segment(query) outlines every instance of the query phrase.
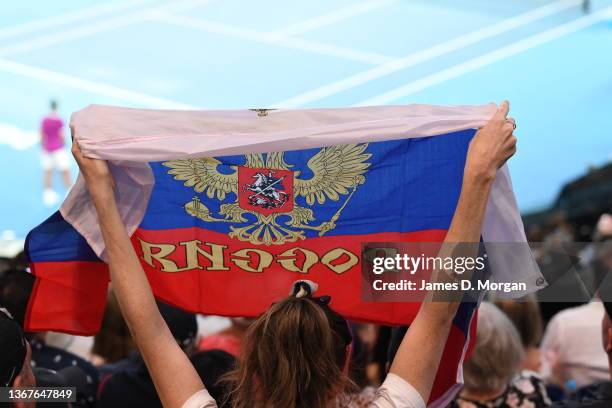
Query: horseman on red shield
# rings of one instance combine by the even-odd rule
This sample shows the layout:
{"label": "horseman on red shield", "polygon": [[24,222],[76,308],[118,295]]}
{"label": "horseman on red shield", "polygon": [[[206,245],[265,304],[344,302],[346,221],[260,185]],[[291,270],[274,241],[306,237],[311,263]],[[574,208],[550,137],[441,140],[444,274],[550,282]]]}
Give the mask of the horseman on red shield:
{"label": "horseman on red shield", "polygon": [[252,176],[255,180],[255,183],[244,185],[245,189],[254,193],[248,196],[248,200],[251,205],[267,209],[280,207],[284,205],[289,198],[289,194],[284,190],[283,181],[285,177],[274,177],[274,172],[270,170],[266,176],[263,172],[258,172]]}

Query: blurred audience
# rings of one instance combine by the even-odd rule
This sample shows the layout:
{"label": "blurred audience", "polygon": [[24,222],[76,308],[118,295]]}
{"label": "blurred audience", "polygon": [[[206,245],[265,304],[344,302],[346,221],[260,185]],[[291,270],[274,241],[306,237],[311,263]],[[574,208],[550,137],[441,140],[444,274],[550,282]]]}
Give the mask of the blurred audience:
{"label": "blurred audience", "polygon": [[0,354],[0,387],[29,387],[37,385],[30,365],[31,355],[31,350],[26,340],[23,332],[21,328],[12,318],[9,312],[4,309],[0,309],[0,349],[3,351]]}
{"label": "blurred audience", "polygon": [[[580,251],[580,269],[591,277],[589,291],[600,289],[602,299],[579,305],[567,303],[538,303],[535,295],[516,300],[491,299],[493,303],[483,303],[479,311],[476,342],[472,355],[464,364],[465,385],[450,406],[454,408],[537,408],[551,405],[550,395],[557,401],[555,408],[612,408],[612,383],[609,378],[612,359],[612,326],[610,319],[612,304],[612,291],[602,289],[612,286],[608,274],[612,267],[612,216],[605,213],[593,227],[592,242]],[[40,385],[77,387],[78,407],[162,407],[141,356],[135,349],[114,295],[110,292],[100,331],[93,337],[79,337],[48,332],[24,333],[20,326],[27,318],[27,304],[35,279],[26,270],[25,258],[21,255],[0,261],[0,307],[7,311],[0,314],[0,386]],[[207,335],[197,340],[198,326],[194,315],[160,303],[160,310],[177,341],[191,358],[192,363],[221,408],[228,408],[224,378],[235,366],[244,337],[253,319],[232,318],[228,326],[206,325]],[[359,392],[350,396],[350,408],[367,407],[374,398],[376,389],[387,374],[389,360],[407,328],[392,328],[369,324],[352,324],[353,341],[349,375]],[[559,214],[550,228],[532,227],[529,231],[530,239],[545,243],[535,250],[536,259],[545,271],[567,266],[555,264],[555,255],[574,242],[573,229]],[[47,405],[51,408],[69,406],[65,404]]]}
{"label": "blurred audience", "polygon": [[[95,406],[95,396],[91,392],[92,385],[87,375],[77,366],[69,366],[56,371],[48,368],[37,367],[32,358],[32,350],[20,326],[6,309],[0,309],[0,350],[0,387],[18,388],[23,387],[76,387],[76,402],[71,404],[54,402],[45,403],[45,406],[50,408],[89,407]],[[4,402],[0,402],[0,407],[32,408],[38,405],[33,403],[19,402],[9,404]]]}
{"label": "blurred audience", "polygon": [[8,269],[0,278],[0,306],[8,310],[13,318],[21,325],[25,322],[28,300],[34,284],[34,277],[24,270],[14,269]]}
{"label": "blurred audience", "polygon": [[[612,303],[608,302],[604,302],[605,313],[600,323],[600,340],[603,346],[608,364],[608,375],[606,380],[588,386],[589,392],[578,392],[574,401],[563,401],[554,404],[552,408],[608,408],[612,407],[612,380],[611,382],[612,372]],[[612,285],[606,285],[605,291],[607,295],[611,293]]]}
{"label": "blurred audience", "polygon": [[[29,341],[30,349],[29,358],[31,366],[40,369],[40,373],[44,375],[45,369],[54,372],[61,372],[65,369],[77,366],[80,370],[68,370],[69,376],[68,381],[79,381],[80,389],[87,406],[93,406],[99,377],[98,371],[91,363],[80,357],[61,348],[55,347],[46,343],[48,332],[27,333],[26,337]],[[24,270],[11,270],[6,272],[0,280],[0,305],[20,324],[25,323],[28,300],[32,289],[34,278]]]}
{"label": "blurred audience", "polygon": [[99,381],[99,374],[96,368],[90,363],[82,358],[62,349],[45,344],[46,331],[28,335],[32,352],[31,357],[31,361],[32,367],[42,368],[58,372],[61,372],[68,368],[77,367],[80,369],[80,373],[69,370],[70,376],[67,381],[72,386],[77,386],[76,382],[70,383],[71,380],[78,381],[83,393],[86,397],[88,406],[94,406],[96,393]]}
{"label": "blurred audience", "polygon": [[[154,385],[142,358],[135,350],[126,358],[99,368],[101,373],[101,379],[98,394],[98,402],[97,407],[101,408],[112,407],[118,408],[127,407],[162,407]],[[172,334],[180,346],[189,357],[194,353],[196,344],[197,323],[195,315],[158,301],[159,311],[166,322]]]}
{"label": "blurred audience", "polygon": [[608,214],[602,214],[597,223],[595,231],[593,235],[593,242],[599,242],[604,241],[612,238],[612,215]]}
{"label": "blurred audience", "polygon": [[541,374],[546,381],[559,386],[572,388],[581,387],[608,378],[608,370],[607,357],[601,346],[601,322],[605,312],[601,301],[595,300],[588,304],[563,310],[553,317],[546,329],[541,346],[542,358]]}
{"label": "blurred audience", "polygon": [[213,398],[220,403],[219,408],[231,407],[228,403],[222,403],[228,399],[228,391],[222,380],[225,375],[235,368],[236,357],[225,351],[213,349],[196,353],[191,357],[191,361],[203,382],[206,388]]}
{"label": "blurred audience", "polygon": [[563,213],[560,212],[554,216],[552,221],[553,229],[550,233],[546,235],[543,241],[546,246],[552,248],[559,248],[565,245],[570,244],[574,242],[574,230],[572,226],[567,221]]}
{"label": "blurred audience", "polygon": [[[605,314],[604,307],[600,299],[595,299],[589,303],[563,310],[552,317],[548,325],[541,345],[542,353],[542,365],[541,372],[543,376],[549,383],[558,385],[570,392],[598,381],[608,379],[608,360],[600,342],[601,321]],[[609,280],[607,276],[612,266],[612,251],[609,251],[609,239],[612,235],[612,219],[609,214],[604,214],[599,219],[593,234],[593,243],[582,251],[583,266],[591,275],[589,291],[595,291]],[[602,291],[603,301],[611,301],[609,291]]]}
{"label": "blurred audience", "polygon": [[217,333],[206,336],[201,339],[197,347],[199,351],[214,350],[223,350],[235,357],[239,355],[243,340],[250,325],[254,319],[248,318],[231,318],[231,326]]}
{"label": "blurred audience", "polygon": [[126,358],[136,349],[127,326],[119,308],[116,297],[111,289],[108,295],[107,302],[100,330],[94,337],[93,344],[91,351],[91,360],[94,365],[98,366],[106,364],[111,364]]}

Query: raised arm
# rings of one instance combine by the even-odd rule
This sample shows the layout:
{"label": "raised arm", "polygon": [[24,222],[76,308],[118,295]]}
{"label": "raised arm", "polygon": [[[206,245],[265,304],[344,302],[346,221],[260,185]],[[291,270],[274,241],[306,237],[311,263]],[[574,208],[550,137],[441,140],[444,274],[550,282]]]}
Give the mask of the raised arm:
{"label": "raised arm", "polygon": [[189,397],[204,388],[201,380],[188,358],[177,343],[159,312],[151,289],[145,273],[133,248],[116,206],[112,177],[106,162],[87,158],[82,155],[75,141],[72,147],[73,154],[78,163],[87,185],[98,215],[99,222],[106,248],[107,261],[114,290],[123,315],[131,332],[133,338],[145,362],[160,398],[164,407],[180,408]]}
{"label": "raised arm", "polygon": [[[491,187],[497,171],[516,151],[516,139],[513,134],[514,125],[512,120],[507,118],[509,107],[508,102],[503,102],[487,125],[478,131],[471,142],[468,150],[461,192],[457,207],[443,245],[443,251],[450,249],[453,243],[479,243],[484,215]],[[436,374],[453,319],[460,304],[456,301],[440,302],[430,302],[423,303],[419,312],[403,339],[390,368],[390,372],[401,377],[413,386],[426,402],[429,398]]]}

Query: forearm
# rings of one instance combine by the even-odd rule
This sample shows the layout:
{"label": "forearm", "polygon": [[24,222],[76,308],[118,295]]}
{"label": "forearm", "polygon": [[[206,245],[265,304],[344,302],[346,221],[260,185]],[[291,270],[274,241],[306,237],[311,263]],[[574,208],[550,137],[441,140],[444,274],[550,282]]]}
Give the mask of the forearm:
{"label": "forearm", "polygon": [[137,257],[119,214],[112,191],[95,192],[95,188],[92,196],[98,215],[100,225],[106,246],[107,259],[114,290],[122,312],[134,340],[146,364],[164,407],[181,407],[188,398],[205,387],[185,354],[180,348],[160,314],[147,278]]}
{"label": "forearm", "polygon": [[[464,177],[460,197],[451,223],[440,252],[439,257],[460,257],[475,258],[478,253],[478,244],[481,238],[481,232],[489,195],[493,181],[491,177],[481,174],[473,174],[467,168]],[[452,298],[445,301],[428,301],[424,303],[421,311],[422,317],[435,322],[449,325],[455,313],[461,302],[461,293],[452,294]],[[456,277],[453,271],[437,271],[432,280],[443,282],[452,282]],[[467,271],[461,278],[468,279],[471,275],[471,271]]]}
{"label": "forearm", "polygon": [[90,192],[98,215],[99,223],[106,247],[107,261],[114,291],[120,304],[123,315],[134,337],[135,342],[139,343],[141,337],[147,337],[152,334],[158,333],[164,323],[159,312],[147,278],[137,257],[123,223],[118,212],[113,191],[109,189],[94,191]]}
{"label": "forearm", "polygon": [[465,243],[479,243],[481,236],[481,231],[489,195],[493,182],[494,178],[484,174],[474,172],[466,169],[464,176],[461,192],[457,207],[444,242]]}
{"label": "forearm", "polygon": [[[450,332],[453,319],[460,304],[460,294],[452,294],[454,298],[444,301],[436,301],[432,299],[428,299],[422,303],[420,310],[401,343],[392,365],[389,371],[402,377],[414,386],[425,400],[429,397],[435,378],[437,370],[432,368],[439,366],[449,332]],[[492,182],[492,178],[471,174],[466,171],[458,204],[439,256],[457,256],[455,249],[462,251],[461,256],[475,256],[477,252],[477,245],[466,247],[465,243],[478,243],[480,239],[481,229]],[[453,279],[444,271],[436,271],[436,276],[431,280],[440,281],[449,281]],[[413,350],[420,350],[416,354]]]}

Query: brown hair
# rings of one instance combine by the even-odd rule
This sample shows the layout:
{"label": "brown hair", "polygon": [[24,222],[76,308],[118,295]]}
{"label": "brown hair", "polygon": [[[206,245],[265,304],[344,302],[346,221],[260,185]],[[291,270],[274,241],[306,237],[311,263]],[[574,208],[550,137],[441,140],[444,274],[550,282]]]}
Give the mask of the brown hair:
{"label": "brown hair", "polygon": [[109,290],[104,316],[102,321],[101,328],[94,337],[94,341],[92,349],[92,353],[98,355],[104,359],[106,363],[112,363],[125,358],[135,349],[129,330],[122,315],[116,298],[113,292]]}
{"label": "brown hair", "polygon": [[343,371],[348,356],[347,348],[351,341],[350,329],[344,319],[327,306],[328,298],[318,298],[290,296],[272,305],[269,310],[257,319],[249,328],[236,370],[228,375],[227,379],[231,380],[229,397],[234,408],[260,407],[307,408],[323,408],[329,406],[332,399],[352,389],[352,383]]}
{"label": "brown hair", "polygon": [[541,340],[543,332],[543,324],[539,305],[533,296],[528,296],[521,299],[511,300],[504,300],[498,299],[494,300],[495,305],[505,313],[514,324],[519,333],[523,347],[537,347]]}

